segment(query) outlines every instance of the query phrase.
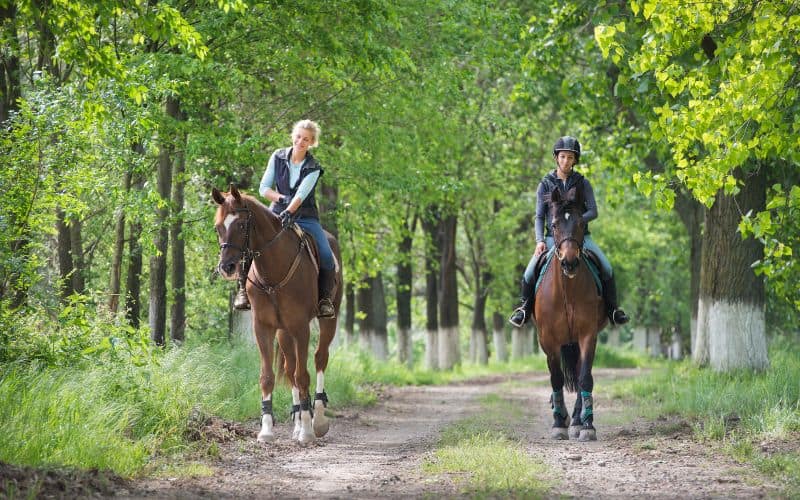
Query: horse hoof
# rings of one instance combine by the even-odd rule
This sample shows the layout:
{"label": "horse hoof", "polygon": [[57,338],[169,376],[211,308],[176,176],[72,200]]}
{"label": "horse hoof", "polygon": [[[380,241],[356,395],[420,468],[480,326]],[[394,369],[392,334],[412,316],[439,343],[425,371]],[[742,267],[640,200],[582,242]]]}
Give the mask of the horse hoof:
{"label": "horse hoof", "polygon": [[569,428],[569,438],[572,439],[579,439],[581,433],[583,428],[581,425],[571,425]]}
{"label": "horse hoof", "polygon": [[578,441],[580,442],[597,441],[596,433],[596,429],[582,429],[579,434]]}
{"label": "horse hoof", "polygon": [[560,427],[553,427],[551,430],[551,438],[557,440],[568,440],[568,433],[566,428]]}
{"label": "horse hoof", "polygon": [[300,432],[297,441],[301,446],[306,446],[312,443],[315,439],[315,438],[314,434],[310,432],[306,433],[304,432]]}
{"label": "horse hoof", "polygon": [[313,420],[313,430],[316,437],[320,438],[326,435],[330,428],[330,424],[326,417],[322,416],[316,416]]}
{"label": "horse hoof", "polygon": [[258,434],[257,438],[257,442],[261,443],[265,443],[274,441],[275,437],[274,433],[266,433],[262,432]]}

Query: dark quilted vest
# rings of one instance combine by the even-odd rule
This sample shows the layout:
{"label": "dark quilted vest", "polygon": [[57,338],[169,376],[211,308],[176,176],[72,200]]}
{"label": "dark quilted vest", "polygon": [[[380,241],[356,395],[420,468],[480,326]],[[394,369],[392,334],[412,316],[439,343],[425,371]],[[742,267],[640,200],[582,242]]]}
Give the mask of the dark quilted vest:
{"label": "dark quilted vest", "polygon": [[[300,175],[295,185],[291,187],[290,182],[289,160],[291,156],[291,148],[278,149],[275,153],[275,180],[276,190],[282,195],[288,196],[290,200],[294,197],[300,184],[306,176],[315,171],[320,171],[320,178],[324,171],[310,152],[306,152],[306,159],[300,171]],[[319,219],[319,215],[317,205],[315,199],[315,186],[294,214],[299,217],[307,217]],[[275,202],[272,207],[273,212],[278,214],[287,208],[287,205]]]}

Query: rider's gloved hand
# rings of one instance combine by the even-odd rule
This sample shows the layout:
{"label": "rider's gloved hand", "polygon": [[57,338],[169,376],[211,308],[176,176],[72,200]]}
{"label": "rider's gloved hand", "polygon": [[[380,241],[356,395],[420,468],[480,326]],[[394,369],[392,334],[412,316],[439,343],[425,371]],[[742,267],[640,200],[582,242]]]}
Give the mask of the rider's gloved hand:
{"label": "rider's gloved hand", "polygon": [[283,211],[278,215],[281,221],[282,228],[286,229],[290,227],[294,222],[294,214],[287,209]]}

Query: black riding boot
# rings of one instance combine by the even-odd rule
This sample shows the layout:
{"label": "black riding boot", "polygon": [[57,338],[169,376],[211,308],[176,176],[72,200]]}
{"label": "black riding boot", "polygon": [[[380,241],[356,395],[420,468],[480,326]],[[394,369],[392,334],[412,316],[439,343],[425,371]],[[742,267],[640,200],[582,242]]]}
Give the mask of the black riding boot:
{"label": "black riding boot", "polygon": [[534,285],[530,284],[523,278],[521,281],[520,304],[510,317],[509,321],[513,326],[522,327],[531,316],[534,300]]}
{"label": "black riding boot", "polygon": [[629,321],[629,317],[625,313],[617,304],[617,294],[615,280],[613,276],[611,278],[603,280],[603,293],[608,316],[612,324],[619,325],[625,324]]}
{"label": "black riding boot", "polygon": [[331,298],[332,293],[335,283],[335,269],[331,270],[320,269],[318,281],[319,291],[318,318],[335,318],[336,314]]}
{"label": "black riding boot", "polygon": [[233,302],[234,309],[239,310],[250,310],[251,308],[246,291],[245,282],[241,280],[237,280],[237,292]]}

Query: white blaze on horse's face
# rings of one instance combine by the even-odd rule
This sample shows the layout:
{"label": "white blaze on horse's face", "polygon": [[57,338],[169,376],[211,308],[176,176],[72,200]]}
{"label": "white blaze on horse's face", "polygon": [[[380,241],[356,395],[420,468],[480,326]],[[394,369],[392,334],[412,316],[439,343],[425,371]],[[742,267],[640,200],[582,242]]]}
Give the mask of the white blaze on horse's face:
{"label": "white blaze on horse's face", "polygon": [[565,219],[568,220],[569,220],[570,216],[570,214],[568,211],[565,215]]}
{"label": "white blaze on horse's face", "polygon": [[224,220],[223,223],[227,232],[229,229],[231,225],[239,216],[238,214],[228,214]]}

